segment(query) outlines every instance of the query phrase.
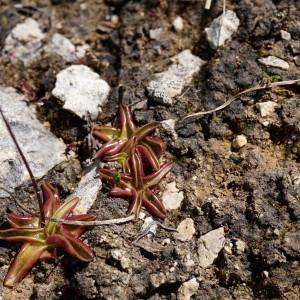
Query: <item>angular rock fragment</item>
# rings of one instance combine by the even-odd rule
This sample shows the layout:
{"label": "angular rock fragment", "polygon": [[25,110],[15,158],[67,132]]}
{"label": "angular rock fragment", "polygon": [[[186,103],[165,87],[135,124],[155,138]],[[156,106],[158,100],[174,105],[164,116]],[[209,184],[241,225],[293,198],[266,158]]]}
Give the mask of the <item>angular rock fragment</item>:
{"label": "angular rock fragment", "polygon": [[168,210],[178,209],[180,206],[184,198],[183,192],[178,190],[175,182],[170,182],[172,183],[167,184],[166,190],[164,192],[162,196],[162,200],[165,207]]}
{"label": "angular rock fragment", "polygon": [[279,106],[278,104],[272,101],[267,101],[265,102],[257,103],[257,107],[259,110],[262,117],[264,117],[272,115],[277,107]]}
{"label": "angular rock fragment", "polygon": [[72,194],[67,198],[70,199],[76,197],[80,199],[74,211],[75,214],[86,214],[92,206],[95,201],[100,190],[102,186],[102,183],[97,170],[98,164],[94,164],[85,170],[84,174],[79,183],[78,186]]}
{"label": "angular rock fragment", "polygon": [[[56,165],[65,160],[64,152],[66,146],[49,131],[41,125],[25,103],[26,99],[23,95],[19,94],[12,88],[0,87],[0,105],[14,132],[18,141],[21,146],[35,177],[39,178],[43,176]],[[10,192],[30,178],[26,170],[1,118],[0,117],[0,197],[5,197],[9,195],[1,189],[2,187]]]}
{"label": "angular rock fragment", "polygon": [[60,56],[67,62],[71,62],[77,59],[76,51],[76,47],[74,45],[69,39],[62,35],[57,33],[55,33],[52,38],[50,43],[44,47],[45,51],[49,53],[54,53]]}
{"label": "angular rock fragment", "polygon": [[98,113],[98,107],[103,105],[106,101],[110,90],[110,87],[106,81],[102,80],[98,74],[92,71],[89,67],[82,65],[73,65],[58,73],[55,87],[52,92],[52,94],[63,102],[63,108],[71,111],[83,119],[88,111],[93,119],[97,117]]}
{"label": "angular rock fragment", "polygon": [[224,246],[225,240],[225,234],[224,229],[225,228],[221,227],[219,228],[209,232],[206,234],[200,237],[198,247],[199,263],[201,267],[205,268],[212,264],[216,258],[217,258],[219,253]]}
{"label": "angular rock fragment", "polygon": [[199,287],[199,284],[195,277],[193,278],[188,281],[184,282],[181,286],[178,291],[178,295],[177,299],[180,300],[189,300],[197,291]]}
{"label": "angular rock fragment", "polygon": [[225,14],[221,14],[218,18],[214,19],[210,26],[207,28],[205,28],[205,30],[209,44],[212,49],[216,49],[221,46],[225,44],[226,40],[228,40],[232,35],[234,33],[237,31],[240,21],[235,12],[230,10],[226,10]]}
{"label": "angular rock fragment", "polygon": [[193,55],[190,50],[184,50],[173,58],[174,63],[168,68],[168,70],[161,73],[156,74],[156,79],[148,83],[147,89],[149,96],[155,101],[162,104],[169,105],[173,105],[173,97],[181,94],[184,86],[191,82],[194,74],[200,70],[201,66],[205,64],[205,61],[196,56]]}
{"label": "angular rock fragment", "polygon": [[194,226],[194,222],[193,219],[189,218],[187,218],[184,220],[178,225],[176,234],[175,232],[174,235],[174,237],[179,240],[182,241],[187,241],[192,239],[196,231]]}
{"label": "angular rock fragment", "polygon": [[260,62],[260,63],[270,67],[273,67],[287,70],[288,68],[289,70],[289,64],[285,61],[277,57],[273,56],[267,56],[269,57],[264,57],[257,60]]}
{"label": "angular rock fragment", "polygon": [[2,53],[3,56],[8,59],[13,63],[20,61],[26,66],[28,66],[38,58],[39,58],[42,48],[42,41],[45,36],[41,30],[38,23],[32,18],[27,18],[24,22],[17,25],[14,28],[11,32],[6,38],[4,47]]}

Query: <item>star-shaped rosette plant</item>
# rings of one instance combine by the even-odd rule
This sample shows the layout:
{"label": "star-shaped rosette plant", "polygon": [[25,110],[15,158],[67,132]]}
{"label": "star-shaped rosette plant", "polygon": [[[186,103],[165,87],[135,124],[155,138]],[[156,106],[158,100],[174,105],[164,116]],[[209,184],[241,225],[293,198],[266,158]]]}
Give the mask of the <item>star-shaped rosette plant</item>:
{"label": "star-shaped rosette plant", "polygon": [[126,105],[120,105],[119,117],[120,119],[120,129],[107,126],[98,125],[93,128],[93,135],[101,139],[107,143],[96,153],[96,157],[108,161],[116,161],[120,163],[124,172],[129,172],[129,159],[134,151],[138,151],[143,160],[144,165],[150,166],[150,170],[158,170],[160,166],[159,160],[166,147],[164,142],[157,138],[149,135],[151,133],[159,126],[159,122],[152,122],[138,128],[134,124],[131,111]]}
{"label": "star-shaped rosette plant", "polygon": [[14,242],[24,242],[23,246],[11,265],[5,278],[4,285],[8,287],[12,287],[23,279],[25,275],[29,272],[33,265],[39,261],[56,257],[58,248],[62,248],[70,255],[77,258],[82,261],[87,262],[92,260],[94,255],[93,250],[79,239],[80,235],[84,232],[87,226],[83,225],[67,225],[52,221],[54,219],[77,221],[90,221],[95,220],[96,216],[91,214],[75,215],[71,215],[79,200],[77,197],[62,204],[57,191],[50,183],[42,183],[43,200],[44,199],[43,209],[46,221],[44,226],[41,225],[40,218],[32,215],[27,216],[23,216],[12,213],[8,214],[7,219],[12,228],[4,230],[0,230],[0,240],[4,240]]}
{"label": "star-shaped rosette plant", "polygon": [[162,219],[166,216],[166,211],[162,201],[157,196],[154,191],[163,178],[170,172],[172,165],[170,162],[165,163],[159,167],[159,169],[148,175],[144,175],[142,160],[137,150],[136,150],[129,160],[129,174],[110,169],[100,169],[100,176],[105,180],[111,183],[113,187],[110,193],[112,196],[121,197],[131,197],[131,202],[128,210],[128,214],[134,213],[136,219],[138,218],[141,207],[144,206],[153,216]]}

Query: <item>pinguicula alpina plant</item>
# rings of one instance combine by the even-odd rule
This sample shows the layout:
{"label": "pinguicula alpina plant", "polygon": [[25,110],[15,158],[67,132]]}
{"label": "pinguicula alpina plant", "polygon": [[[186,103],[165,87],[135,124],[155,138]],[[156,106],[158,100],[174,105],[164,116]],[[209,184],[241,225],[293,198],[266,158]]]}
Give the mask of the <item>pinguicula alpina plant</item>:
{"label": "pinguicula alpina plant", "polygon": [[102,159],[108,161],[116,161],[120,163],[124,172],[129,172],[129,160],[133,152],[137,151],[142,158],[144,165],[148,165],[153,169],[157,171],[160,167],[159,159],[165,150],[166,147],[164,142],[157,138],[149,135],[151,133],[159,126],[159,122],[152,122],[138,128],[135,126],[130,109],[126,106],[121,104],[119,110],[120,128],[116,128],[107,126],[97,125],[93,128],[93,135],[101,139],[107,143],[96,153],[96,158]]}
{"label": "pinguicula alpina plant", "polygon": [[[79,239],[80,235],[86,230],[85,222],[95,220],[96,216],[91,214],[77,215],[73,215],[72,213],[77,204],[79,199],[75,198],[61,204],[57,190],[51,184],[44,182],[41,187],[43,195],[43,200],[39,193],[37,184],[31,170],[21,149],[0,107],[0,113],[9,132],[19,152],[32,180],[40,210],[40,216],[30,215],[19,215],[12,213],[8,214],[7,219],[11,227],[10,229],[0,230],[0,240],[4,240],[12,242],[21,242],[23,245],[20,251],[10,266],[7,274],[4,280],[4,285],[8,287],[12,287],[23,279],[37,261],[56,257],[58,248],[62,248],[69,254],[84,262],[91,261],[94,255],[93,250]],[[55,221],[57,220],[76,221],[80,221],[81,225],[67,224],[62,224]]]}
{"label": "pinguicula alpina plant", "polygon": [[163,219],[166,215],[166,211],[162,202],[157,195],[156,192],[160,182],[170,171],[172,167],[171,163],[160,164],[159,160],[166,148],[164,142],[157,138],[149,135],[159,126],[159,122],[153,122],[145,125],[139,128],[135,126],[130,109],[126,106],[120,104],[120,128],[98,125],[93,128],[93,135],[107,142],[96,154],[96,158],[102,158],[107,161],[118,161],[122,168],[122,172],[112,169],[100,168],[100,175],[104,180],[109,182],[113,186],[110,193],[112,196],[131,197],[131,202],[128,210],[128,214],[134,213],[136,219],[138,218],[141,207],[143,206],[155,217]]}

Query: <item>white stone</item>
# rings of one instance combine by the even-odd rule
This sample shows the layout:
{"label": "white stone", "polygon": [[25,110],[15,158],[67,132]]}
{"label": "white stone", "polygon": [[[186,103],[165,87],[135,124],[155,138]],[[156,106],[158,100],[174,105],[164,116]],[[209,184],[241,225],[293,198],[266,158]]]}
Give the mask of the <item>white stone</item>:
{"label": "white stone", "polygon": [[176,186],[176,182],[170,182],[172,183],[168,183],[164,192],[162,196],[162,200],[165,208],[167,209],[165,210],[171,210],[178,209],[180,206],[184,198],[183,192],[178,190]]}
{"label": "white stone", "polygon": [[178,136],[175,129],[175,124],[176,124],[175,120],[171,119],[166,120],[162,121],[161,120],[161,124],[164,129],[169,133],[170,133],[174,140],[177,140]]}
{"label": "white stone", "polygon": [[119,262],[123,270],[125,270],[129,269],[131,264],[130,260],[127,255],[126,251],[121,249],[112,249],[110,253],[112,258],[116,261]]}
{"label": "white stone", "polygon": [[201,267],[205,268],[212,264],[216,258],[217,258],[219,253],[224,246],[225,242],[225,234],[224,229],[225,228],[221,227],[219,228],[209,232],[206,234],[200,237],[198,247],[199,263]]}
{"label": "white stone", "polygon": [[145,233],[154,235],[156,234],[157,226],[158,226],[156,221],[151,217],[146,217],[140,231],[140,234],[144,234]]}
{"label": "white stone", "polygon": [[284,30],[280,30],[281,36],[282,39],[285,40],[290,41],[291,39],[291,34],[288,32]]}
{"label": "white stone", "polygon": [[205,28],[205,30],[209,44],[212,49],[216,49],[224,44],[232,35],[234,33],[237,31],[240,22],[235,12],[231,10],[226,10],[226,12],[224,16],[223,12],[218,18],[214,19],[210,26],[207,28]]}
{"label": "white stone", "polygon": [[238,253],[240,253],[240,254],[245,252],[247,246],[245,242],[239,239],[235,241],[235,246]]}
{"label": "white stone", "polygon": [[267,101],[265,102],[257,103],[257,105],[256,105],[259,110],[262,117],[264,117],[272,115],[277,107],[278,107],[278,104],[272,101]]}
{"label": "white stone", "polygon": [[289,70],[289,64],[285,61],[284,60],[274,56],[269,56],[267,57],[259,58],[258,60],[260,63],[270,67],[273,67],[287,70],[288,68]]}
{"label": "white stone", "polygon": [[173,22],[173,24],[172,24],[176,32],[178,32],[182,31],[184,26],[183,21],[183,19],[179,16],[177,16]]}
{"label": "white stone", "polygon": [[157,29],[152,29],[149,31],[149,35],[151,39],[159,41],[161,39],[163,31],[162,28],[155,28]]}
{"label": "white stone", "polygon": [[174,237],[179,240],[182,241],[188,241],[192,239],[196,231],[194,226],[194,222],[193,219],[189,218],[187,218],[184,220],[178,225],[176,234],[175,232],[174,235]]}
{"label": "white stone", "polygon": [[68,197],[68,200],[72,198],[78,197],[80,199],[74,211],[75,214],[86,214],[92,206],[95,201],[100,190],[102,186],[102,183],[98,174],[98,165],[97,163],[90,166],[85,170],[83,175],[77,187],[73,193]]}
{"label": "white stone", "polygon": [[247,144],[247,139],[245,135],[237,135],[234,140],[233,139],[232,145],[234,148],[239,149],[243,147]]}
{"label": "white stone", "polygon": [[190,300],[191,297],[196,294],[197,291],[199,287],[199,283],[197,282],[196,278],[193,278],[188,281],[184,282],[180,287],[178,291],[177,299],[180,300]]}
{"label": "white stone", "polygon": [[82,65],[73,65],[58,73],[56,83],[52,93],[55,97],[64,102],[63,107],[73,112],[83,119],[88,111],[93,119],[97,117],[98,113],[98,107],[102,105],[106,102],[110,89],[110,88],[106,81],[102,80],[98,74],[92,71],[89,67]]}
{"label": "white stone", "polygon": [[[39,122],[26,104],[27,100],[24,95],[18,94],[15,89],[6,87],[0,87],[0,105],[26,157],[34,175],[37,178],[41,178],[52,168],[66,159],[64,154],[65,148],[64,143],[59,140],[47,129]],[[29,176],[12,140],[0,116],[0,198],[8,195],[1,188],[6,188],[9,192],[13,192],[16,187],[29,180]]]}
{"label": "white stone", "polygon": [[11,32],[6,38],[4,47],[2,53],[5,58],[9,59],[12,63],[16,63],[20,60],[25,66],[29,66],[35,60],[40,57],[42,46],[42,40],[45,36],[41,30],[38,23],[32,18],[27,18],[23,23],[17,24]]}
{"label": "white stone", "polygon": [[44,48],[46,52],[51,53],[55,53],[60,56],[67,62],[71,62],[77,59],[76,51],[76,47],[74,45],[69,39],[62,35],[57,33],[55,33],[52,38],[50,43]]}
{"label": "white stone", "polygon": [[194,75],[200,70],[201,66],[205,64],[205,61],[204,61],[198,57],[193,55],[190,50],[184,50],[172,59],[174,63],[168,68],[168,70],[161,73],[156,74],[156,79],[149,82],[147,89],[150,97],[157,102],[167,105],[173,105],[173,97],[181,94],[183,89],[185,85],[190,83]]}

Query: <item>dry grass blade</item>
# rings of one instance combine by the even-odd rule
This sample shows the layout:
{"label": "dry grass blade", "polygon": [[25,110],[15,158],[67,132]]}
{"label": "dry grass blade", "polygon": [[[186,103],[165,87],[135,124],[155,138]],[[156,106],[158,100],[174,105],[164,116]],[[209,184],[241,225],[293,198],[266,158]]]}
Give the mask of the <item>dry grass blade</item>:
{"label": "dry grass blade", "polygon": [[221,105],[212,110],[195,113],[189,115],[183,118],[182,121],[191,118],[213,113],[221,110],[225,108],[231,104],[233,102],[242,96],[248,93],[254,92],[256,91],[270,89],[275,87],[291,85],[298,84],[300,84],[300,79],[295,79],[297,80],[291,80],[275,82],[271,83],[261,86],[256,86],[245,90],[235,95],[231,98]]}

